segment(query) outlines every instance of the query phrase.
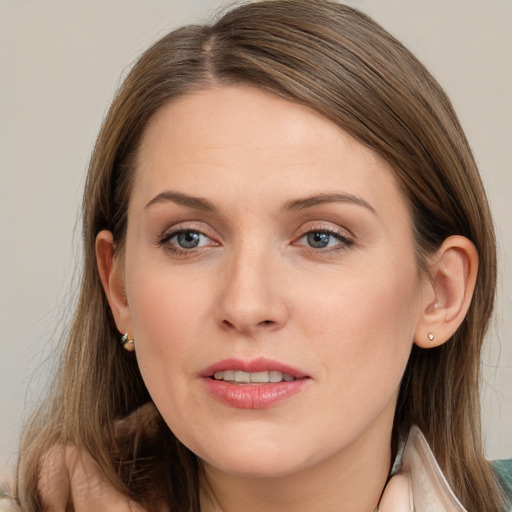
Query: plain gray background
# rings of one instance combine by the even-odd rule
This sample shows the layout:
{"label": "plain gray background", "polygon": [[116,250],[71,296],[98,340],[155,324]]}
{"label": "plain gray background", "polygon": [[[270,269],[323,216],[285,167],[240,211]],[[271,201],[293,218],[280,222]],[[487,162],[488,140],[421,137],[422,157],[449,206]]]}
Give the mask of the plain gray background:
{"label": "plain gray background", "polygon": [[[53,361],[59,350],[62,319],[70,316],[80,256],[80,228],[75,226],[88,158],[103,116],[117,85],[129,66],[148,44],[175,26],[212,16],[222,3],[218,0],[60,0],[0,0],[0,326],[2,335],[0,358],[0,466],[5,474],[14,461],[20,429],[46,387]],[[512,353],[511,342],[512,314],[512,225],[512,154],[512,0],[354,0],[349,3],[369,13],[411,48],[446,88],[460,116],[479,163],[495,216],[500,244],[500,290],[496,317],[485,353],[483,403],[487,453],[490,458],[512,456]]]}

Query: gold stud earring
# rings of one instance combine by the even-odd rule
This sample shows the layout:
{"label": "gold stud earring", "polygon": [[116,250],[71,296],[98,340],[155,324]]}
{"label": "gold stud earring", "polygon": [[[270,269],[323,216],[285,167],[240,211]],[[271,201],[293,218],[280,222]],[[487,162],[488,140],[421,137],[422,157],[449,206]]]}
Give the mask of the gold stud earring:
{"label": "gold stud earring", "polygon": [[435,336],[434,335],[433,333],[428,333],[427,338],[428,336],[428,338],[431,342],[434,341]]}
{"label": "gold stud earring", "polygon": [[121,337],[120,342],[121,346],[122,345],[124,349],[130,352],[134,351],[135,347],[134,346],[134,339],[130,338],[129,337],[127,333],[126,333]]}

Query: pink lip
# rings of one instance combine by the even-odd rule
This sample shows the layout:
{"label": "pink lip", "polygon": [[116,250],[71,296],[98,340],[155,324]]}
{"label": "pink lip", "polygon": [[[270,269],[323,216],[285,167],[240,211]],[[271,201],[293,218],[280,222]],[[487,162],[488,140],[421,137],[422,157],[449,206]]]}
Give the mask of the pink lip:
{"label": "pink lip", "polygon": [[[233,358],[220,361],[204,369],[200,375],[207,389],[216,399],[229,406],[244,409],[261,409],[270,407],[302,391],[311,379],[303,372],[297,369],[275,361],[263,358],[247,361]],[[240,384],[212,379],[213,373],[226,370],[235,370],[247,372],[278,371],[293,376],[296,380],[288,382],[257,384]]]}

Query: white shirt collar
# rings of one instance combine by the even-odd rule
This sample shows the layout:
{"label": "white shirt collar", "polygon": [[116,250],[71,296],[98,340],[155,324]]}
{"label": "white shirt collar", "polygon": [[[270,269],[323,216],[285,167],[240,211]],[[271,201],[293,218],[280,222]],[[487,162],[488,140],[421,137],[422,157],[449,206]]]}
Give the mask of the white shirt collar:
{"label": "white shirt collar", "polygon": [[467,512],[455,495],[442,472],[424,436],[417,427],[412,426],[402,454],[400,468],[398,472],[391,477],[384,491],[378,508],[378,512]]}

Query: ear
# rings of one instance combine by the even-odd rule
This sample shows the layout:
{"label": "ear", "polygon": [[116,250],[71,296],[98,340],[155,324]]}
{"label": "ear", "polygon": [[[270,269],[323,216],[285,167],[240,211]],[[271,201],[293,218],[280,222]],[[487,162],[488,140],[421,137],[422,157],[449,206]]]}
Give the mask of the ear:
{"label": "ear", "polygon": [[130,311],[126,297],[125,290],[122,259],[115,255],[115,247],[111,231],[103,230],[96,236],[96,259],[101,281],[117,327],[120,333],[132,335],[133,333]]}
{"label": "ear", "polygon": [[462,322],[469,308],[473,294],[478,270],[478,253],[473,243],[467,238],[456,235],[447,238],[436,253],[430,260],[428,279],[425,283],[425,289],[422,314],[415,332],[414,340],[417,345],[423,348],[429,348],[441,345],[450,339]]}

